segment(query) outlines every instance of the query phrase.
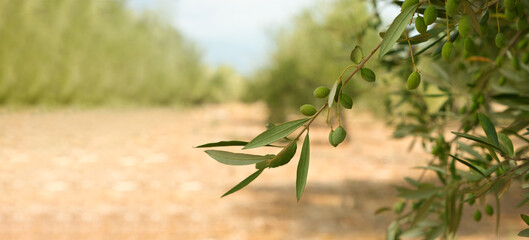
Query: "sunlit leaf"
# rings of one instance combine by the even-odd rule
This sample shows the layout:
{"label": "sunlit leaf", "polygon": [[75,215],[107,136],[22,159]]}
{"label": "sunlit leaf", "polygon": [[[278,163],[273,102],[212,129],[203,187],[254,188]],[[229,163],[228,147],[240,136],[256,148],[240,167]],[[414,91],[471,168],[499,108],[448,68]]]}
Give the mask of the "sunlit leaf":
{"label": "sunlit leaf", "polygon": [[246,186],[258,177],[264,170],[265,169],[262,169],[258,170],[246,178],[223,195],[221,196],[224,197],[237,191],[245,187]]}
{"label": "sunlit leaf", "polygon": [[499,146],[499,143],[497,133],[495,128],[493,124],[489,118],[485,115],[481,113],[479,113],[478,116],[482,127],[485,132],[487,137],[495,146]]}
{"label": "sunlit leaf", "polygon": [[335,98],[336,93],[337,95],[338,84],[341,83],[340,80],[336,80],[331,89],[328,98],[328,107],[331,108]]}
{"label": "sunlit leaf", "polygon": [[274,159],[274,155],[264,155],[266,156],[248,154],[238,153],[234,153],[225,151],[215,150],[206,150],[205,152],[212,158],[221,163],[229,165],[248,165],[258,163],[264,161]]}
{"label": "sunlit leaf", "polygon": [[393,46],[399,38],[406,27],[410,22],[413,16],[418,4],[416,4],[408,8],[407,8],[398,15],[390,26],[383,39],[380,49],[379,58],[383,57],[387,53],[391,50]]}
{"label": "sunlit leaf", "polygon": [[247,145],[242,148],[244,149],[248,149],[260,147],[274,142],[287,136],[293,132],[309,120],[309,118],[305,118],[303,119],[295,120],[278,125],[271,128],[262,133],[250,141]]}
{"label": "sunlit leaf", "polygon": [[299,201],[304,191],[308,174],[309,165],[310,161],[310,145],[309,134],[307,133],[305,137],[300,156],[300,160],[299,160],[297,168],[296,185],[296,196],[298,201]]}

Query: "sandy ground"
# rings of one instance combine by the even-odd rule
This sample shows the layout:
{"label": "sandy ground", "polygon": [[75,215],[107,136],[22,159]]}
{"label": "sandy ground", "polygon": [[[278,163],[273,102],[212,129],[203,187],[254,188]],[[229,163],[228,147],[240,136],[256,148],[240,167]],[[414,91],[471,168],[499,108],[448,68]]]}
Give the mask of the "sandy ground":
{"label": "sandy ground", "polygon": [[[391,131],[382,121],[376,120],[369,114],[353,112],[348,119],[348,142],[335,149],[327,144],[327,128],[319,122],[311,132],[311,161],[308,184],[302,200],[297,204],[295,196],[296,160],[285,167],[267,170],[253,183],[239,192],[221,199],[222,194],[254,171],[253,167],[235,167],[225,166],[211,159],[201,150],[191,147],[208,142],[230,139],[249,140],[264,129],[265,109],[262,105],[229,104],[182,110],[174,109],[94,110],[82,111],[70,110],[1,112],[0,120],[0,239],[257,239],[384,239],[384,229],[394,216],[391,212],[374,216],[375,209],[392,204],[396,192],[392,186],[403,183],[403,176],[420,176],[420,171],[411,168],[423,163],[427,157],[418,150],[407,152],[409,142],[390,139]],[[478,225],[471,220],[472,207],[465,215],[459,239],[516,239],[515,234],[524,227],[517,214],[527,209],[514,209],[513,205],[520,201],[519,192],[510,191],[504,202],[503,224],[499,238],[494,237],[494,218],[486,216]]]}

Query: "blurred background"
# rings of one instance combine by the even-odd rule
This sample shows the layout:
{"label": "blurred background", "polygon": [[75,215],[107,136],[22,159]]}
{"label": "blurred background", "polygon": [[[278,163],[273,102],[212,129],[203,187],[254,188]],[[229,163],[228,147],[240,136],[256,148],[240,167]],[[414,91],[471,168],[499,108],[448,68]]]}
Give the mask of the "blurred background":
{"label": "blurred background", "polygon": [[[224,139],[249,140],[262,131],[267,122],[281,122],[297,116],[297,107],[308,102],[321,106],[311,95],[313,89],[321,85],[330,86],[348,64],[350,50],[361,43],[366,52],[380,40],[378,34],[365,27],[376,23],[373,8],[379,8],[383,27],[399,12],[387,1],[339,0],[246,1],[229,0],[0,0],[0,172],[0,239],[382,239],[387,225],[394,216],[373,214],[378,208],[391,205],[395,198],[394,186],[403,182],[403,177],[421,174],[413,166],[423,163],[426,157],[419,149],[408,151],[409,141],[391,139],[392,129],[385,125],[383,90],[363,81],[353,81],[346,90],[354,96],[355,108],[346,114],[346,124],[349,129],[348,142],[333,150],[327,142],[328,129],[323,122],[316,122],[311,134],[313,139],[312,160],[307,189],[302,200],[297,204],[295,196],[295,163],[266,173],[248,187],[232,196],[220,199],[221,194],[252,172],[250,168],[234,168],[220,165],[192,146]],[[460,239],[494,239],[494,219],[488,217],[479,224],[464,223]],[[509,201],[505,201],[503,237],[514,239],[521,225],[516,216],[518,212]],[[392,78],[389,72],[378,77],[382,82]]]}

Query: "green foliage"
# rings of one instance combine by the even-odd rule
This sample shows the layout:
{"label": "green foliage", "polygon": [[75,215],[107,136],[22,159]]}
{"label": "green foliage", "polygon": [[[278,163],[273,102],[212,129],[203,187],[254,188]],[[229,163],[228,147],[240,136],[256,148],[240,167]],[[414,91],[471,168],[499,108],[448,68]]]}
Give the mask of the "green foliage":
{"label": "green foliage", "polygon": [[[375,72],[364,66],[379,49],[380,64],[397,79],[390,81],[376,81],[388,89],[385,104],[391,124],[395,126],[394,138],[410,137],[426,152],[431,153],[418,168],[432,174],[433,178],[411,177],[404,178],[411,186],[397,186],[399,200],[393,207],[395,220],[388,225],[386,239],[393,240],[404,238],[445,239],[455,239],[462,221],[469,222],[463,214],[465,208],[488,198],[496,201],[496,207],[489,205],[475,209],[472,218],[478,223],[482,218],[482,210],[489,216],[496,215],[496,232],[500,225],[500,203],[505,192],[509,190],[513,181],[529,184],[529,84],[529,66],[518,58],[529,52],[526,48],[528,32],[520,29],[504,15],[498,13],[499,8],[482,1],[470,1],[448,0],[445,5],[443,1],[431,1],[442,10],[443,6],[446,11],[426,33],[413,36],[413,18],[432,6],[415,5],[404,8],[382,36],[381,42],[361,61],[346,67],[328,78],[338,77],[331,89],[327,101],[321,104],[320,110],[309,118],[297,120],[304,122],[296,127],[300,130],[295,138],[289,138],[290,144],[294,143],[310,128],[313,121],[323,112],[327,112],[327,119],[331,118],[331,111],[336,112],[339,126],[333,130],[332,121],[326,121],[330,127],[329,143],[335,147],[345,139],[346,131],[340,124],[340,114],[344,105],[344,90],[356,74],[367,80],[375,79]],[[514,1],[516,18],[528,19],[529,15],[529,4],[523,1]],[[529,194],[522,194],[523,201],[518,205],[526,207],[529,202]],[[289,134],[283,134],[268,141],[264,141],[259,145],[270,144]],[[529,228],[520,231],[518,236],[529,237]],[[522,214],[522,220],[529,225],[529,216]],[[354,69],[347,78],[343,75],[350,69]],[[378,68],[374,68],[378,75],[385,74]],[[512,64],[501,64],[504,58]],[[386,205],[380,212],[392,209]],[[296,192],[298,200],[300,195],[297,187]],[[498,41],[499,34],[504,37]],[[420,89],[418,79],[422,80]],[[517,11],[516,6],[523,6]]]}
{"label": "green foliage", "polygon": [[[68,0],[51,0],[47,1],[31,0],[0,0],[0,35],[3,39],[0,43],[0,104],[31,105],[43,104],[48,105],[60,105],[139,104],[160,105],[194,103],[208,101],[218,101],[228,97],[210,91],[210,89],[224,90],[233,77],[224,68],[216,72],[205,70],[205,66],[201,63],[199,51],[175,29],[149,12],[139,14],[127,9],[124,1],[118,0],[99,1],[95,0],[72,1]],[[224,94],[234,95],[233,91]]]}
{"label": "green foliage", "polygon": [[[340,72],[354,61],[361,61],[363,55],[360,45],[363,49],[375,47],[378,32],[365,27],[367,25],[373,26],[379,23],[377,18],[366,15],[366,7],[363,1],[355,0],[339,0],[329,4],[325,4],[325,9],[319,6],[303,11],[293,20],[291,25],[276,33],[275,37],[276,47],[268,58],[267,63],[250,78],[247,94],[244,99],[248,101],[264,101],[269,109],[270,115],[268,121],[273,122],[281,122],[286,120],[289,113],[293,113],[303,104],[308,103],[316,106],[322,102],[317,99],[311,98],[310,92],[317,86],[324,86],[330,89],[336,77],[336,72]],[[355,83],[350,84],[345,90],[355,98],[366,89],[369,85],[363,83],[359,84]],[[343,52],[352,53],[350,55]]]}

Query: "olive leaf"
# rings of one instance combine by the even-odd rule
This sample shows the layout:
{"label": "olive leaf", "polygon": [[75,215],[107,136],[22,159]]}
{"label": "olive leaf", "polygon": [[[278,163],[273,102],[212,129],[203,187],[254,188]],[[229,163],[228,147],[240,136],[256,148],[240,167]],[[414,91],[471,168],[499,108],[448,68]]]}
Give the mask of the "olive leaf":
{"label": "olive leaf", "polygon": [[448,154],[448,155],[456,160],[461,163],[467,166],[477,172],[484,177],[488,177],[479,169],[478,168],[478,167],[473,165],[470,163],[462,159],[450,154]]}
{"label": "olive leaf", "polygon": [[518,233],[518,236],[523,237],[529,237],[529,228],[528,228],[526,229],[525,229]]}
{"label": "olive leaf", "polygon": [[205,152],[212,158],[221,163],[228,165],[248,165],[258,163],[264,161],[273,159],[276,156],[272,155],[264,155],[266,156],[248,154],[238,153],[234,153],[225,151],[217,150],[206,150]]}
{"label": "olive leaf", "polygon": [[283,138],[287,136],[293,132],[309,120],[311,118],[305,118],[303,119],[295,120],[278,125],[271,128],[262,133],[253,139],[246,145],[242,149],[250,149],[259,147],[264,146],[271,143]]}
{"label": "olive leaf", "polygon": [[310,161],[310,145],[309,134],[307,133],[305,137],[301,152],[300,159],[298,163],[297,169],[296,184],[296,193],[297,201],[299,201],[304,191],[308,174],[309,165]]}
{"label": "olive leaf", "polygon": [[338,79],[339,80],[336,80],[331,89],[328,98],[328,107],[331,108],[335,98],[336,93],[337,95],[338,84],[342,82]]}
{"label": "olive leaf", "polygon": [[383,39],[380,49],[379,58],[383,57],[387,53],[391,50],[393,46],[399,38],[406,27],[410,22],[418,5],[416,4],[407,8],[398,15],[390,26]]}
{"label": "olive leaf", "polygon": [[521,214],[521,217],[524,222],[528,225],[529,225],[529,216],[525,215],[526,214]]}
{"label": "olive leaf", "polygon": [[220,197],[224,197],[237,191],[245,187],[246,186],[258,177],[264,170],[265,169],[262,169],[258,170],[246,178],[238,184],[228,191],[223,195]]}
{"label": "olive leaf", "polygon": [[244,146],[249,142],[243,141],[239,141],[235,140],[233,141],[221,141],[212,143],[208,143],[197,146],[194,148],[200,148],[215,147],[234,146]]}
{"label": "olive leaf", "polygon": [[509,157],[513,157],[514,153],[514,149],[513,144],[509,137],[505,134],[503,133],[499,133],[498,136],[501,143],[501,144],[507,152],[507,153]]}
{"label": "olive leaf", "polygon": [[479,112],[478,117],[482,127],[485,132],[487,137],[494,145],[498,147],[499,145],[499,143],[497,133],[494,126],[489,118],[485,115]]}

